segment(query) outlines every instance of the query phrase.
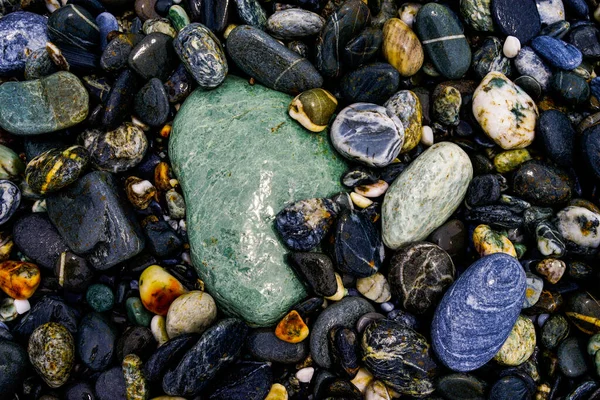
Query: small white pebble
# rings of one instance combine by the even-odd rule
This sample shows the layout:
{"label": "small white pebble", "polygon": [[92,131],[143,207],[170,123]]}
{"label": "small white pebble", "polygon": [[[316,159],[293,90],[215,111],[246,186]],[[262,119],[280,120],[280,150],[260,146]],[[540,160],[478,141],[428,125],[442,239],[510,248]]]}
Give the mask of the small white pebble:
{"label": "small white pebble", "polygon": [[398,15],[401,20],[405,23],[412,29],[416,16],[422,5],[417,3],[404,3],[398,11]]}
{"label": "small white pebble", "polygon": [[43,200],[39,200],[35,201],[32,207],[32,212],[37,213],[42,212],[46,212],[47,210],[46,203],[46,199],[41,199]]}
{"label": "small white pebble", "polygon": [[62,7],[59,1],[55,0],[47,0],[45,1],[46,9],[51,13]]}
{"label": "small white pebble", "polygon": [[133,125],[141,129],[146,132],[147,131],[149,131],[150,127],[146,124],[144,123],[140,120],[133,116],[132,115],[131,120]]}
{"label": "small white pebble", "polygon": [[179,219],[179,225],[180,229],[181,229],[185,231],[187,231],[187,227],[185,219],[181,219],[180,221]]}
{"label": "small white pebble", "polygon": [[148,180],[144,180],[139,182],[132,185],[131,188],[134,193],[140,196],[141,196],[145,194],[154,187],[152,183]]}
{"label": "small white pebble", "polygon": [[18,314],[23,314],[27,312],[31,309],[31,305],[27,299],[23,300],[14,300],[14,306]]}
{"label": "small white pebble", "polygon": [[358,207],[363,209],[368,207],[373,204],[373,201],[357,193],[351,191],[350,196],[351,198],[353,203]]}
{"label": "small white pebble", "polygon": [[308,367],[297,370],[296,377],[300,382],[305,383],[309,383],[312,379],[315,371],[313,367]]}
{"label": "small white pebble", "polygon": [[189,252],[183,252],[181,256],[182,261],[187,264],[190,265],[192,264],[191,259]]}
{"label": "small white pebble", "polygon": [[166,320],[164,316],[159,315],[155,315],[151,321],[151,331],[153,335],[159,346],[167,342],[169,339],[166,329]]}
{"label": "small white pebble", "polygon": [[383,180],[379,180],[378,182],[372,184],[366,185],[362,185],[354,188],[354,192],[362,196],[369,198],[375,198],[379,197],[384,194],[387,190],[389,186],[387,182]]}
{"label": "small white pebble", "polygon": [[503,50],[504,55],[508,58],[513,58],[517,56],[521,49],[521,44],[518,38],[513,36],[508,36],[505,41],[504,43]]}
{"label": "small white pebble", "polygon": [[422,126],[422,131],[421,142],[423,145],[428,147],[433,145],[434,143],[434,137],[432,128],[426,125]]}
{"label": "small white pebble", "polygon": [[179,185],[179,183],[177,179],[170,179],[169,182],[172,187],[175,187]]}

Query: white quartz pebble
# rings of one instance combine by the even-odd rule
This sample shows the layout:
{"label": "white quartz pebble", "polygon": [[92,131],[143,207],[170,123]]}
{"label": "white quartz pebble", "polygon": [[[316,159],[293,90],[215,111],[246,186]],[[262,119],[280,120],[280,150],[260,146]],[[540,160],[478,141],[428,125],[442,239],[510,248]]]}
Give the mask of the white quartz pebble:
{"label": "white quartz pebble", "polygon": [[504,55],[508,58],[512,58],[516,57],[521,49],[521,44],[518,38],[517,38],[513,36],[508,36],[505,41],[504,43],[503,50]]}
{"label": "white quartz pebble", "polygon": [[312,379],[315,371],[313,367],[308,367],[297,370],[296,377],[300,382],[305,383],[309,383]]}

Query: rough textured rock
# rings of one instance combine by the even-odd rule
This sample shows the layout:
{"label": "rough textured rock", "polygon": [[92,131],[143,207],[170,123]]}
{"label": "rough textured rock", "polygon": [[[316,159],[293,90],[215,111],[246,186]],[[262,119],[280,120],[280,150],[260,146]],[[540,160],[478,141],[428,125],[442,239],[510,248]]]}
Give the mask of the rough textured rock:
{"label": "rough textured rock", "polygon": [[170,157],[186,197],[188,230],[193,262],[208,291],[215,299],[221,310],[242,317],[251,324],[266,326],[274,324],[289,308],[305,297],[305,290],[292,271],[284,264],[283,257],[287,250],[276,235],[273,226],[274,215],[288,203],[307,198],[321,197],[341,189],[338,179],[346,167],[334,155],[327,143],[318,137],[307,135],[304,129],[287,116],[287,109],[291,98],[258,85],[250,86],[241,78],[229,77],[222,86],[210,92],[195,91],[181,108],[174,123],[170,144]]}

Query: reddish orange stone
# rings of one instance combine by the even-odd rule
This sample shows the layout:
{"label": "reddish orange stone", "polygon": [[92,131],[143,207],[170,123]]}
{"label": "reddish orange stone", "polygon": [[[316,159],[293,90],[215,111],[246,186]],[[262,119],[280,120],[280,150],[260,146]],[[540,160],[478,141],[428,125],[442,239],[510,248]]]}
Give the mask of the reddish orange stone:
{"label": "reddish orange stone", "polygon": [[278,324],[275,331],[276,336],[281,340],[291,343],[297,343],[301,342],[309,336],[309,329],[300,316],[297,311],[293,310],[285,316]]}
{"label": "reddish orange stone", "polygon": [[41,280],[40,271],[37,265],[30,263],[18,261],[9,261],[0,262],[0,288],[9,296],[18,300],[24,300],[30,298],[39,286]]}
{"label": "reddish orange stone", "polygon": [[173,276],[166,271],[161,267],[157,265],[152,265],[144,270],[140,277],[139,284],[140,297],[145,308],[154,313],[159,315],[166,316],[171,303],[178,297],[187,292],[184,286]]}

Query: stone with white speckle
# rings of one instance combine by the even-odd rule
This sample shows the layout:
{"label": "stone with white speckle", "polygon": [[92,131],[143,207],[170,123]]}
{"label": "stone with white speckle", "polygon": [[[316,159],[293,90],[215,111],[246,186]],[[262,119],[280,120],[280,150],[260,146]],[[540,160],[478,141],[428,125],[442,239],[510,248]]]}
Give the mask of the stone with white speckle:
{"label": "stone with white speckle", "polygon": [[560,211],[557,215],[557,221],[556,225],[561,235],[566,239],[580,246],[586,247],[597,248],[600,244],[600,215],[585,208],[577,206],[569,206]]}

